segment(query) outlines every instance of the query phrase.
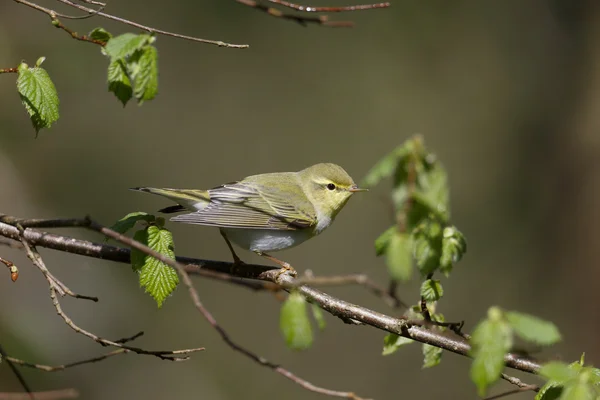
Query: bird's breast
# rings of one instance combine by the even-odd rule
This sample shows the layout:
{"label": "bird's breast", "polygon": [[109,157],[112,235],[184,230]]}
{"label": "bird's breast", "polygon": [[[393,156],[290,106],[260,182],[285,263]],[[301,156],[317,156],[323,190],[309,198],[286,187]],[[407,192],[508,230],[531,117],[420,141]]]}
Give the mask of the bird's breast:
{"label": "bird's breast", "polygon": [[281,250],[296,246],[315,235],[312,229],[294,230],[279,230],[257,229],[222,228],[227,237],[234,243],[241,248],[257,252],[272,252]]}

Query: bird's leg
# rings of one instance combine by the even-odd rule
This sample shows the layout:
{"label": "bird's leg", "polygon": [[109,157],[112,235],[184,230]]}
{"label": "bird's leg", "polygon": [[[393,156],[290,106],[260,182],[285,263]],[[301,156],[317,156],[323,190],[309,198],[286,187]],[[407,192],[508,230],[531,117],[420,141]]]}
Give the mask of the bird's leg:
{"label": "bird's leg", "polygon": [[297,271],[288,263],[278,259],[266,253],[258,251],[255,251],[255,253],[274,262],[282,267],[280,271],[277,275],[276,278],[278,278],[282,273],[289,272],[292,276],[296,276],[297,275]]}
{"label": "bird's leg", "polygon": [[233,248],[231,243],[222,229],[219,229],[220,232],[222,236],[226,242],[234,260],[234,265],[241,265],[245,264],[237,255]]}

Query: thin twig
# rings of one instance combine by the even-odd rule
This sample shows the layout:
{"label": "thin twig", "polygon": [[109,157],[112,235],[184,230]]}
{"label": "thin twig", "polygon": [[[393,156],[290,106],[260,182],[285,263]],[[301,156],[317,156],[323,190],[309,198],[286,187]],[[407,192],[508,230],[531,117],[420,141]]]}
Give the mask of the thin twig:
{"label": "thin twig", "polygon": [[[177,361],[182,361],[190,359],[185,355],[195,352],[204,350],[204,347],[180,350],[158,351],[150,351],[135,347],[127,346],[123,344],[100,337],[83,329],[74,323],[62,309],[56,293],[56,289],[53,281],[49,275],[45,275],[49,285],[50,295],[53,304],[57,312],[67,325],[76,332],[85,336],[105,346],[112,346],[128,350],[138,354],[151,355],[164,360]],[[22,243],[28,256],[33,263],[41,270],[47,269],[41,257],[35,248],[30,245],[23,236]]]}
{"label": "thin twig", "polygon": [[72,388],[64,389],[48,391],[31,392],[32,397],[25,393],[18,393],[0,392],[0,400],[29,400],[33,399],[38,400],[55,400],[70,399],[74,399],[79,397],[78,391]]}
{"label": "thin twig", "polygon": [[0,74],[5,73],[16,73],[18,72],[18,68],[16,67],[12,67],[14,68],[0,68]]}
{"label": "thin twig", "polygon": [[[11,360],[7,360],[9,367],[18,380],[25,391],[27,393],[25,399],[34,399],[31,388],[30,387],[25,380],[23,376],[20,372],[15,366]],[[0,344],[0,357],[4,360],[7,356],[2,346]]]}
{"label": "thin twig", "polygon": [[501,375],[502,379],[503,379],[514,385],[518,386],[518,388],[510,390],[494,395],[484,398],[484,400],[494,400],[509,396],[515,394],[527,391],[532,391],[537,392],[541,389],[538,385],[532,384],[527,384],[523,382],[519,379],[515,377],[502,373]]}
{"label": "thin twig", "polygon": [[[378,329],[410,338],[418,342],[432,345],[457,354],[468,357],[471,349],[468,341],[461,337],[455,337],[453,333],[440,332],[413,325],[406,319],[389,316],[336,298],[308,286],[303,286],[298,289],[306,298],[334,316],[344,319],[355,319]],[[24,235],[32,244],[57,250],[120,262],[129,263],[130,250],[81,240],[26,228]],[[195,265],[202,268],[246,278],[256,278],[276,283],[288,287],[293,287],[295,280],[286,274],[276,275],[280,271],[271,267],[262,265],[246,264],[241,269],[229,262],[177,257],[178,262]],[[536,373],[541,364],[528,357],[513,353],[505,355],[505,363],[507,367],[530,373]],[[13,239],[18,238],[18,230],[12,225],[23,220],[0,214],[0,235]],[[85,226],[91,223],[85,219],[72,220],[37,220],[39,226],[50,226],[50,222],[59,226]],[[161,256],[160,260],[173,267],[173,260]]]}
{"label": "thin twig", "polygon": [[98,362],[103,360],[117,355],[129,353],[130,350],[122,348],[121,349],[117,349],[102,355],[88,359],[66,364],[53,366],[46,365],[34,363],[30,363],[20,359],[10,356],[5,356],[6,360],[10,361],[15,364],[26,367],[38,369],[43,371],[50,372],[62,371],[69,368],[85,364],[93,363]]}
{"label": "thin twig", "polygon": [[[170,32],[153,28],[119,17],[86,7],[72,2],[68,0],[58,0],[63,3],[85,12],[99,16],[141,29],[148,32],[169,36],[181,39],[219,46],[219,47],[236,48],[241,49],[250,47],[246,44],[234,44],[221,41],[204,39]],[[45,13],[52,18],[61,17],[68,18],[68,16],[58,13],[53,10],[40,6],[38,4],[25,0],[12,0],[14,1]]]}
{"label": "thin twig", "polygon": [[92,43],[99,45],[103,47],[105,46],[107,42],[99,40],[93,39],[86,35],[81,35],[62,24],[58,18],[54,17],[52,20],[52,24],[56,27],[63,30],[69,34],[73,38],[77,40],[84,41]]}
{"label": "thin twig", "polygon": [[368,4],[349,6],[307,6],[296,4],[282,0],[266,0],[272,3],[277,4],[285,7],[293,9],[297,11],[306,12],[336,12],[357,11],[390,7],[391,4],[389,2],[385,2],[372,4]]}
{"label": "thin twig", "polygon": [[276,8],[267,6],[256,0],[234,0],[237,2],[246,6],[250,7],[274,17],[293,21],[298,23],[303,26],[305,26],[309,23],[311,23],[327,27],[353,27],[354,23],[351,21],[329,21],[328,15],[314,16],[307,16],[295,14],[285,13]]}

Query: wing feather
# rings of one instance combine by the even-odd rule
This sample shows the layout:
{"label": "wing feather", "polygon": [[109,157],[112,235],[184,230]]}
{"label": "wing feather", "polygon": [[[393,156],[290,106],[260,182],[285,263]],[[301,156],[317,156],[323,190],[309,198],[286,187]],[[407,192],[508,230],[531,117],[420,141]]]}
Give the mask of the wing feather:
{"label": "wing feather", "polygon": [[[276,189],[271,185],[260,185],[238,182],[225,185],[209,190],[210,202],[205,208],[196,212],[181,215],[171,218],[171,221],[221,227],[284,230],[295,230],[308,228],[316,223],[316,219],[312,205],[308,200],[299,202],[299,204],[292,204],[289,198],[298,199],[298,191],[302,189],[294,182],[278,182]],[[281,189],[282,184],[291,185],[292,192]],[[289,193],[287,196],[281,193]]]}

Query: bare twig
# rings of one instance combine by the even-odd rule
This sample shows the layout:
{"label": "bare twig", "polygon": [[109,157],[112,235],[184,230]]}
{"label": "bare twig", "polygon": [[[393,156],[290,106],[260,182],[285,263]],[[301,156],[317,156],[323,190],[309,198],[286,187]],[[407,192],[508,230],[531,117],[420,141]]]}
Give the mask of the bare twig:
{"label": "bare twig", "polygon": [[389,2],[385,2],[372,4],[368,4],[349,6],[323,6],[319,7],[315,6],[307,6],[296,4],[282,0],[267,0],[269,2],[293,9],[297,11],[306,12],[337,12],[356,11],[374,9],[391,7]]}
{"label": "bare twig", "polygon": [[62,371],[69,368],[85,364],[93,363],[98,362],[103,360],[117,355],[129,353],[130,350],[122,348],[107,353],[100,356],[67,364],[52,366],[34,363],[30,363],[14,357],[8,356],[5,357],[8,361],[21,366],[38,369],[43,371],[50,372]]}
{"label": "bare twig", "polygon": [[518,386],[518,388],[510,390],[494,395],[486,397],[484,400],[494,400],[498,399],[526,391],[532,391],[537,392],[541,389],[538,385],[532,384],[527,384],[523,382],[519,379],[515,377],[504,374],[501,374],[502,379],[507,381],[514,385]]}
{"label": "bare twig", "polygon": [[18,68],[16,67],[12,67],[14,68],[0,68],[0,74],[5,73],[16,73],[18,72]]}
{"label": "bare twig", "polygon": [[8,260],[1,257],[0,258],[0,263],[3,263],[8,268],[10,273],[11,279],[15,283],[19,276],[19,271],[15,264]]}
{"label": "bare twig", "polygon": [[93,39],[86,35],[80,35],[76,32],[67,27],[60,22],[58,18],[54,17],[52,20],[52,24],[56,27],[63,30],[69,34],[73,38],[77,40],[84,41],[96,44],[101,46],[105,46],[107,42],[99,40]]}
{"label": "bare twig", "polygon": [[329,21],[328,15],[314,16],[306,16],[295,14],[285,13],[276,8],[267,6],[256,0],[234,0],[239,3],[248,6],[274,17],[285,19],[296,22],[303,26],[311,23],[327,27],[353,27],[354,23],[351,21]]}
{"label": "bare twig", "polygon": [[[83,329],[74,323],[66,314],[62,309],[56,293],[56,286],[50,275],[44,273],[49,285],[50,295],[53,304],[57,312],[64,322],[76,332],[85,336],[105,346],[112,346],[128,350],[138,354],[151,355],[164,360],[177,361],[183,361],[189,359],[188,354],[195,352],[204,350],[204,348],[196,348],[180,350],[158,351],[150,351],[135,347],[127,346],[121,343],[105,339]],[[29,245],[25,237],[22,237],[22,243],[29,258],[39,269],[43,271],[47,269],[41,257],[35,248]]]}
{"label": "bare twig", "polygon": [[[204,39],[170,32],[153,28],[119,17],[86,7],[72,2],[68,0],[59,0],[59,1],[72,7],[78,9],[87,13],[92,14],[138,28],[151,33],[154,33],[177,38],[187,40],[208,44],[215,45],[220,47],[235,48],[241,49],[250,47],[246,44],[232,44],[221,41]],[[70,17],[34,3],[27,0],[12,0],[14,1],[45,13],[50,16],[51,19],[56,19],[56,17],[70,18]]]}
{"label": "bare twig", "polygon": [[[29,394],[25,393],[16,393],[0,392],[0,400],[29,400],[33,399],[38,400],[55,400],[70,399],[74,399],[79,397],[78,391],[72,388],[65,389],[48,391],[33,392]],[[33,396],[32,398],[30,394]]]}
{"label": "bare twig", "polygon": [[[298,289],[309,300],[334,316],[347,320],[354,319],[381,330],[393,333],[464,356],[469,356],[470,346],[463,337],[456,337],[450,332],[440,332],[420,327],[403,318],[396,318],[356,305],[338,299],[308,286],[303,286]],[[130,250],[72,238],[67,236],[56,235],[27,228],[24,233],[25,238],[33,244],[62,251],[120,262],[129,263]],[[276,277],[279,270],[269,266],[250,264],[245,264],[242,269],[230,262],[177,257],[177,262],[191,264],[199,268],[230,274],[239,277],[259,279],[277,283],[286,287],[294,287],[295,279],[283,273]],[[541,365],[534,360],[515,353],[508,353],[504,359],[507,367],[535,374]],[[19,239],[18,231],[13,225],[23,220],[0,214],[0,235],[14,239]],[[53,226],[87,226],[91,222],[86,219],[73,219],[71,220],[27,220],[35,223],[30,226],[46,227]],[[173,260],[159,257],[159,260],[173,267]]]}
{"label": "bare twig", "polygon": [[[9,367],[18,380],[25,391],[27,393],[25,399],[34,399],[31,389],[20,372],[15,366],[11,360],[7,360]],[[2,346],[0,344],[0,355],[2,359],[6,358],[7,356]]]}

